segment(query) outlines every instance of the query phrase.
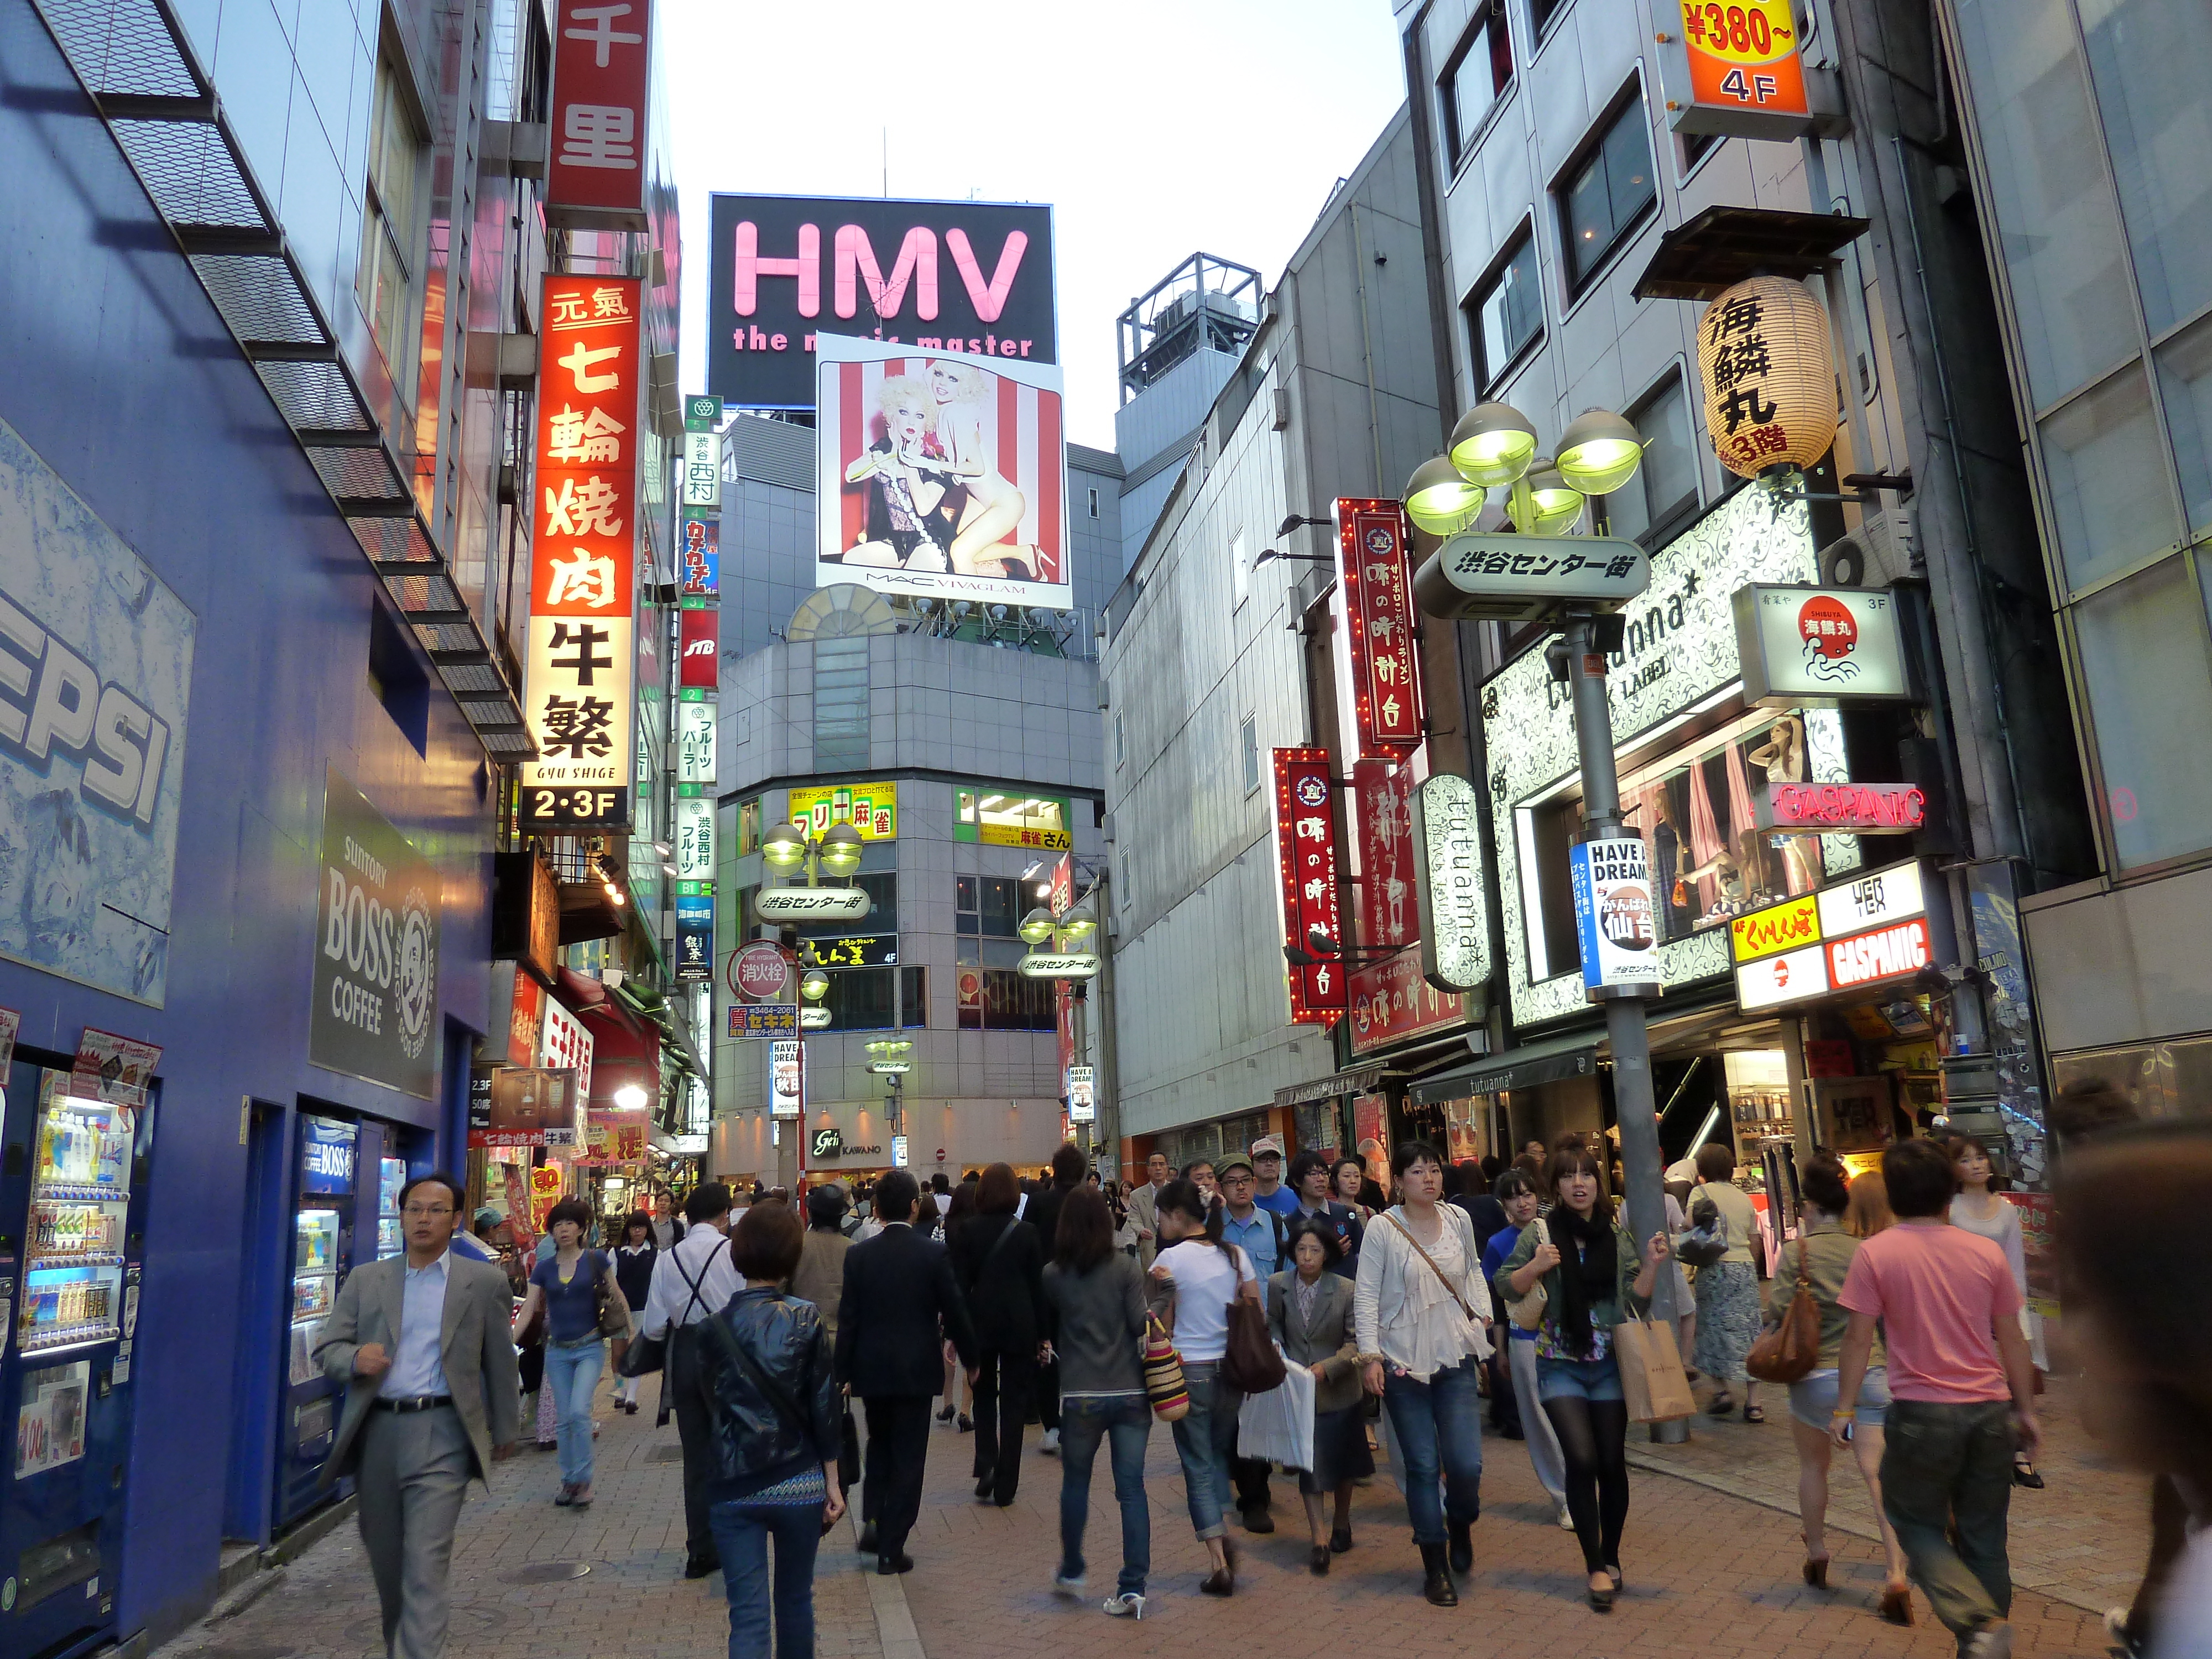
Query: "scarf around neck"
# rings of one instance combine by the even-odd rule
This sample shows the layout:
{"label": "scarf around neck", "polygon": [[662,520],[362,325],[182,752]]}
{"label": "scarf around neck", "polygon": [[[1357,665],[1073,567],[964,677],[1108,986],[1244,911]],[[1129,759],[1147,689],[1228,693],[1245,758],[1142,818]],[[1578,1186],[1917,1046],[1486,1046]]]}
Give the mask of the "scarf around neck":
{"label": "scarf around neck", "polygon": [[1562,1259],[1558,1270],[1558,1293],[1550,1312],[1553,1322],[1569,1352],[1587,1357],[1593,1346],[1591,1310],[1596,1303],[1613,1301],[1618,1294],[1616,1239],[1609,1206],[1601,1201],[1586,1218],[1559,1202],[1543,1218],[1543,1223]]}

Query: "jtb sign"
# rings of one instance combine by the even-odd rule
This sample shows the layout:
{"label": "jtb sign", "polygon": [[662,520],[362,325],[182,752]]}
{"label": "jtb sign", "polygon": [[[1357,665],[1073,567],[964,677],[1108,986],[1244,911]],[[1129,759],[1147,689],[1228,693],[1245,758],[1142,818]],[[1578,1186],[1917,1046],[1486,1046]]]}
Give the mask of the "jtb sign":
{"label": "jtb sign", "polygon": [[812,408],[816,395],[812,356],[817,331],[913,343],[920,349],[1057,362],[1051,210],[1048,207],[984,204],[718,195],[713,198],[708,341],[709,388],[728,403],[757,407]]}

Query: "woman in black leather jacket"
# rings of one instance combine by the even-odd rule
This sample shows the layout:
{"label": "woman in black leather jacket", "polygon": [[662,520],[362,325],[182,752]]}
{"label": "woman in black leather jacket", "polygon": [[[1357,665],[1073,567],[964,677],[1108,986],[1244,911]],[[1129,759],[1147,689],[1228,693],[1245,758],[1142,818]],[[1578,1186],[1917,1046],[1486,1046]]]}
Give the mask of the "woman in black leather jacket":
{"label": "woman in black leather jacket", "polygon": [[[729,1659],[769,1659],[772,1600],[777,1659],[811,1659],[814,1650],[813,1571],[819,1539],[846,1510],[837,1473],[842,1416],[828,1333],[814,1304],[783,1295],[779,1288],[800,1261],[805,1230],[787,1203],[772,1200],[749,1206],[732,1232],[732,1260],[746,1287],[702,1327],[696,1374],[711,1421],[709,1516],[725,1578],[730,1619]],[[767,1542],[775,1540],[773,1596],[770,1591]]]}

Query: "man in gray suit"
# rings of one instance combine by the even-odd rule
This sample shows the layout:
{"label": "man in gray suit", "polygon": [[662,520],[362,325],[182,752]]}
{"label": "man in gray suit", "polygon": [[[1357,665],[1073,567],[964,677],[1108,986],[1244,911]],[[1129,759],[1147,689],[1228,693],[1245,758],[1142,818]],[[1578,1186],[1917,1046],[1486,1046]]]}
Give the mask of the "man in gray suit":
{"label": "man in gray suit", "polygon": [[1126,1202],[1129,1217],[1138,1233],[1139,1266],[1148,1272],[1158,1249],[1157,1203],[1158,1193],[1168,1182],[1172,1172],[1165,1153],[1155,1151],[1147,1157],[1147,1182],[1132,1189]]}
{"label": "man in gray suit", "polygon": [[456,1178],[441,1172],[411,1178],[399,1195],[406,1253],[359,1267],[346,1278],[314,1352],[326,1376],[347,1387],[343,1412],[323,1483],[351,1474],[357,1481],[359,1523],[378,1591],[388,1659],[440,1659],[447,1641],[449,1559],[466,1481],[509,1454],[519,1431],[519,1377],[510,1332],[511,1291],[501,1270],[449,1249],[465,1194]]}

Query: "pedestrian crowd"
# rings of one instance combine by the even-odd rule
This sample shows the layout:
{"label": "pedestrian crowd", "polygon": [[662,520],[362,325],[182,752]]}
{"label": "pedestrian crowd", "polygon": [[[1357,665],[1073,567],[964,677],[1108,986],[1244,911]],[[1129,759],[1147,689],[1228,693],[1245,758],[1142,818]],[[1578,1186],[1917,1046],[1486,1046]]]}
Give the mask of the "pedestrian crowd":
{"label": "pedestrian crowd", "polygon": [[[1034,1182],[1002,1163],[927,1185],[896,1169],[857,1195],[832,1182],[789,1199],[702,1183],[676,1217],[632,1212],[600,1231],[581,1202],[556,1204],[530,1262],[494,1211],[457,1236],[464,1192],[449,1176],[417,1176],[400,1195],[406,1254],[356,1269],[337,1298],[317,1358],[347,1389],[331,1472],[357,1480],[360,1521],[394,1659],[437,1659],[447,1639],[446,1568],[464,1489],[521,1438],[527,1384],[559,1458],[556,1506],[592,1503],[593,1390],[611,1362],[615,1410],[637,1412],[640,1380],[656,1372],[683,1449],[687,1577],[723,1573],[733,1659],[811,1659],[815,1556],[851,1496],[877,1572],[908,1572],[933,1419],[966,1435],[975,1502],[1006,1508],[1017,1500],[1030,1427],[1060,1462],[1058,1592],[1086,1596],[1091,1484],[1103,1448],[1119,1516],[1120,1559],[1103,1612],[1141,1620],[1154,1592],[1145,1456],[1156,1421],[1169,1425],[1207,1596],[1237,1594],[1240,1531],[1273,1534],[1276,1475],[1295,1480],[1313,1575],[1355,1547],[1352,1496],[1386,1455],[1406,1502],[1425,1600],[1452,1607],[1477,1559],[1485,1430],[1525,1443],[1534,1474],[1582,1553],[1588,1607],[1610,1613],[1632,1565],[1628,1425],[1706,1411],[1763,1421],[1758,1387],[1783,1388],[1797,1463],[1805,1583],[1828,1589],[1827,1505],[1837,1458],[1856,1470],[1878,1517],[1885,1571],[1875,1612],[1911,1625],[1915,1587],[1968,1659],[2011,1652],[2007,1510],[2014,1486],[2039,1485],[2040,1327],[2028,1307],[2021,1224],[1987,1142],[1900,1140],[1856,1179],[1827,1154],[1796,1170],[1799,1224],[1771,1246],[1726,1147],[1709,1144],[1669,1171],[1666,1226],[1637,1237],[1600,1138],[1571,1134],[1504,1164],[1455,1166],[1426,1141],[1401,1142],[1386,1163],[1285,1152],[1276,1139],[1178,1170],[1153,1152],[1140,1184],[1100,1182],[1073,1145]],[[2117,1096],[2082,1088],[2057,1102],[2058,1255],[2107,1438],[2153,1477],[2154,1553],[2136,1602],[2106,1619],[2120,1650],[2158,1657],[2212,1652],[2212,1297],[2204,1275],[2160,1271],[2212,1180],[2212,1126],[2130,1123]]]}

